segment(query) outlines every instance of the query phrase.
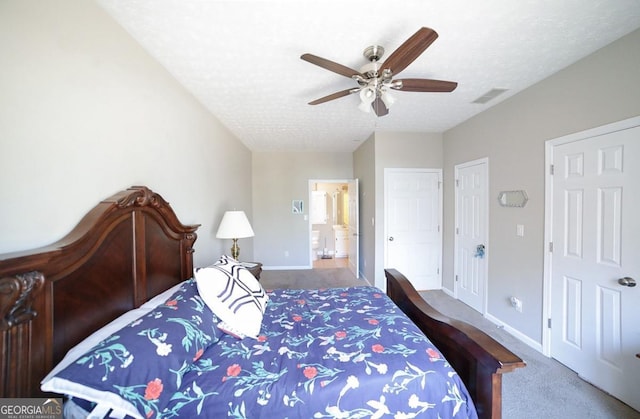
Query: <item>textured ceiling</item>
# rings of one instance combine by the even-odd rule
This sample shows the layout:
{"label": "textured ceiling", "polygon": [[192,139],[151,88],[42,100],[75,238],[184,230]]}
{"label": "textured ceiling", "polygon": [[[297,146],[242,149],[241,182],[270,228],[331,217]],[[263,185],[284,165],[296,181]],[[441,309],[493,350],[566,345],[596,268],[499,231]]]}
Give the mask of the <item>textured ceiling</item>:
{"label": "textured ceiling", "polygon": [[[351,0],[98,0],[108,13],[227,127],[253,151],[353,151],[375,131],[443,132],[539,81],[640,27],[640,0],[448,0],[369,1]],[[380,118],[358,110],[359,96],[353,95],[311,107],[308,102],[337,91],[358,86],[354,81],[301,60],[300,54],[311,53],[356,69],[367,63],[361,52],[369,45],[381,45],[387,50],[381,61],[422,26],[433,28],[440,36],[424,53],[401,73],[400,78],[432,78],[459,82],[458,88],[452,93],[395,92],[396,101],[388,115]],[[471,103],[493,88],[509,90],[486,104]]]}

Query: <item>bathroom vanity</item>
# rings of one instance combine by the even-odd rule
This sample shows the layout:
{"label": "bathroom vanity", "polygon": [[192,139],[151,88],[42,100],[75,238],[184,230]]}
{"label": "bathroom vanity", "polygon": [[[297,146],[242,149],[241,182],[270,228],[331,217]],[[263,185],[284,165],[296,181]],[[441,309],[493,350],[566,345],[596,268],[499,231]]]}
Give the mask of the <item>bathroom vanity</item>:
{"label": "bathroom vanity", "polygon": [[348,255],[349,244],[348,237],[348,228],[342,225],[333,225],[334,235],[334,242],[335,244],[334,255],[336,258],[347,257]]}

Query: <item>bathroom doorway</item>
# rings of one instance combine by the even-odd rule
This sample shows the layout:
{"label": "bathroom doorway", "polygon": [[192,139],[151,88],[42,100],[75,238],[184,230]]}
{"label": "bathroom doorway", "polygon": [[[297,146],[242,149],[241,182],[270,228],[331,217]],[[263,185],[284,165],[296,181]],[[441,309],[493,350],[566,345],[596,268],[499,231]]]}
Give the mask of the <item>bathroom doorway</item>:
{"label": "bathroom doorway", "polygon": [[351,241],[358,238],[349,236],[350,219],[354,220],[353,214],[350,218],[349,180],[309,180],[309,210],[310,250],[311,266],[316,269],[349,267]]}

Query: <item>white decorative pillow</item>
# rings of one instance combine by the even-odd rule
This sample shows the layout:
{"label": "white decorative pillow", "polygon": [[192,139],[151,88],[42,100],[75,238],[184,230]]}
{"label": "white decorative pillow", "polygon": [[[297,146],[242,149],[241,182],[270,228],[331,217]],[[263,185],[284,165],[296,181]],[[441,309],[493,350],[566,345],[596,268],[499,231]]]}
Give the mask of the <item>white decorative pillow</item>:
{"label": "white decorative pillow", "polygon": [[268,301],[268,296],[258,281],[247,269],[234,259],[224,255],[219,261],[209,267],[196,269],[194,273],[199,293],[203,300],[221,321],[219,325],[222,330],[240,338],[245,336],[257,338],[261,328],[263,315]]}

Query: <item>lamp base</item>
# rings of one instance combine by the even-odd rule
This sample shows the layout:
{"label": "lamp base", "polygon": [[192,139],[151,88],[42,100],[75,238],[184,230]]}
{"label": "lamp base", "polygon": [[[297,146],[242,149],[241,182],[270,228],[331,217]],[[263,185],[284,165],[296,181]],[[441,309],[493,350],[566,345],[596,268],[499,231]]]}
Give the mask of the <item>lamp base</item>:
{"label": "lamp base", "polygon": [[238,239],[236,238],[233,239],[233,243],[231,249],[231,255],[233,259],[238,260],[239,254],[240,249],[237,243]]}

